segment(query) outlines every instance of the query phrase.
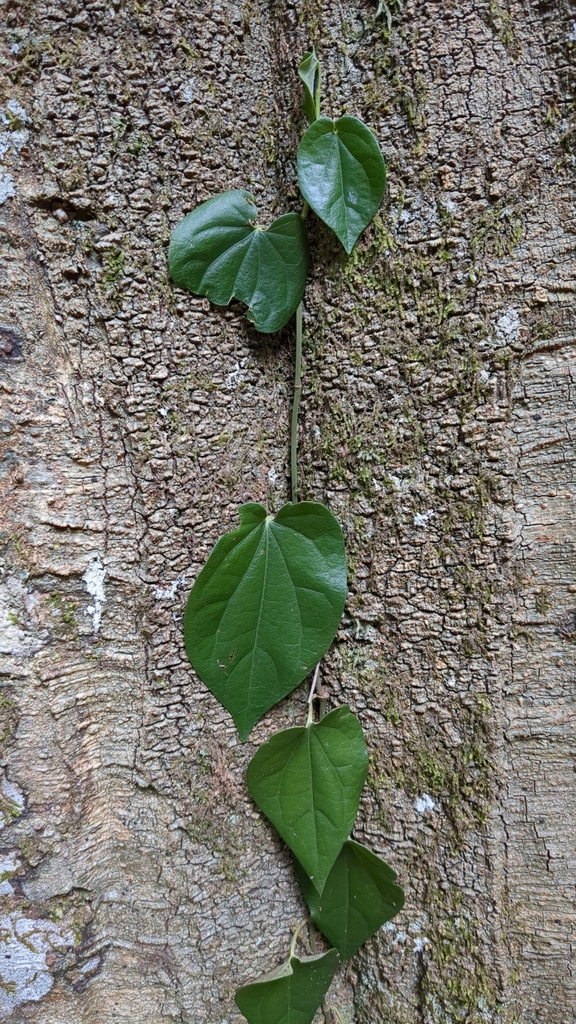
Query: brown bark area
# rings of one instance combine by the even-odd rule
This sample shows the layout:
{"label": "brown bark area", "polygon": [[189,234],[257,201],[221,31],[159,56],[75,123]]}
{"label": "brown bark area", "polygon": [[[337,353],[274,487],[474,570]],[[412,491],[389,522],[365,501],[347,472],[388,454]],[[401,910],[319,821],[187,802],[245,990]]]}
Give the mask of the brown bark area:
{"label": "brown bark area", "polygon": [[233,989],[285,959],[291,926],[304,916],[288,854],[248,800],[243,780],[247,761],[271,731],[303,719],[305,687],[271,711],[242,746],[227,716],[189,669],[181,643],[181,617],[188,590],[219,533],[236,524],[237,506],[249,498],[277,509],[287,498],[287,432],[293,347],[291,329],[269,339],[256,336],[237,309],[219,310],[171,288],[165,267],[168,233],[185,211],[221,189],[248,187],[264,219],[298,205],[294,158],[302,123],[295,67],[305,47],[315,41],[325,69],[326,114],[355,113],[373,126],[390,166],[386,205],[350,260],[319,225],[310,223],[316,261],[306,299],[306,352],[301,434],[302,496],[326,501],[346,530],[352,588],[341,630],[322,671],[334,702],[347,701],[363,722],[373,761],[355,835],[394,864],[407,891],[406,909],[340,974],[330,999],[340,1022],[562,1024],[574,1019],[574,641],[576,634],[573,330],[575,206],[571,76],[575,7],[532,0],[393,3],[391,32],[369,3],[166,2],[4,3],[0,156],[0,379],[1,479],[0,650],[2,738],[0,865],[0,1006],[4,1019],[25,1024],[157,1024],[168,1021],[239,1024]]}

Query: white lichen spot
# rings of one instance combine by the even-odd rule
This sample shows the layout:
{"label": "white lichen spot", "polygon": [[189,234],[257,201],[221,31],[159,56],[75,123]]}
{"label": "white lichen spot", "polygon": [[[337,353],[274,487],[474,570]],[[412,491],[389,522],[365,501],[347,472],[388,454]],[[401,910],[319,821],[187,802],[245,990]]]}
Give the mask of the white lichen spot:
{"label": "white lichen spot", "polygon": [[497,346],[508,346],[517,343],[520,334],[521,320],[518,312],[514,307],[510,307],[501,313],[495,323],[494,330],[494,340]]}
{"label": "white lichen spot", "polygon": [[414,526],[421,528],[427,526],[430,521],[436,514],[432,508],[423,513],[417,513],[414,517]]}
{"label": "white lichen spot", "polygon": [[25,807],[25,796],[18,786],[8,780],[3,772],[0,772],[0,828],[1,830],[22,814]]}
{"label": "white lichen spot", "polygon": [[8,576],[0,586],[0,654],[21,658],[26,657],[41,649],[48,638],[47,631],[38,628],[37,609],[40,602],[38,595],[26,587],[24,581],[16,576]]}
{"label": "white lichen spot", "polygon": [[22,861],[18,857],[15,852],[10,851],[0,855],[0,895],[13,895],[14,890],[8,879],[14,875],[22,865]]}
{"label": "white lichen spot", "polygon": [[435,810],[436,803],[431,796],[425,793],[420,796],[415,798],[414,803],[414,807],[418,814],[424,815],[427,812]]}
{"label": "white lichen spot", "polygon": [[17,99],[13,98],[7,102],[6,107],[7,109],[13,117],[18,118],[21,123],[29,123],[30,119],[21,103]]}
{"label": "white lichen spot", "polygon": [[394,490],[400,492],[406,489],[406,483],[397,476],[392,474],[387,474],[386,481]]}
{"label": "white lichen spot", "polygon": [[7,153],[11,151],[18,154],[23,147],[28,141],[30,133],[26,128],[0,133],[0,160],[3,160]]}
{"label": "white lichen spot", "polygon": [[195,91],[195,78],[190,78],[186,84],[182,87],[181,92],[182,97],[186,103],[190,103],[194,99]]}
{"label": "white lichen spot", "polygon": [[567,42],[572,43],[576,42],[576,23],[575,21],[572,25],[571,29],[567,37]]}
{"label": "white lichen spot", "polygon": [[414,952],[419,953],[423,952],[425,946],[429,943],[429,939],[425,937],[418,937],[414,939]]}
{"label": "white lichen spot", "polygon": [[174,600],[177,591],[184,581],[182,577],[178,577],[167,587],[155,587],[154,592],[154,597],[158,600]]}
{"label": "white lichen spot", "polygon": [[14,588],[7,585],[0,586],[0,653],[5,655],[17,653],[22,634],[20,624],[19,603],[12,592]]}
{"label": "white lichen spot", "polygon": [[244,358],[237,362],[234,370],[229,373],[226,378],[226,386],[227,390],[234,390],[245,381],[245,370],[248,363],[248,358]]}
{"label": "white lichen spot", "polygon": [[93,604],[86,609],[86,614],[92,615],[93,629],[96,634],[99,631],[102,617],[102,608],[106,600],[104,588],[104,582],[107,572],[100,558],[96,556],[89,563],[83,577],[88,593],[93,599]]}
{"label": "white lichen spot", "polygon": [[47,953],[63,952],[75,944],[71,932],[61,932],[54,923],[41,919],[26,918],[17,913],[0,916],[1,953],[0,958],[0,1011],[7,1015],[12,1013],[15,1007],[27,1002],[41,1000],[53,987],[53,979],[46,961]]}
{"label": "white lichen spot", "polygon": [[12,175],[8,173],[0,173],[0,206],[7,201],[7,200],[15,195],[14,179]]}
{"label": "white lichen spot", "polygon": [[272,466],[268,472],[268,480],[271,486],[274,486],[278,477],[278,475]]}
{"label": "white lichen spot", "polygon": [[[18,154],[29,138],[29,131],[23,127],[30,120],[21,104],[16,99],[10,99],[4,109],[0,109],[0,124],[6,129],[0,133],[0,160],[4,160],[8,153]],[[7,171],[0,172],[0,205],[4,204],[8,199],[13,197],[16,193],[13,175]]]}

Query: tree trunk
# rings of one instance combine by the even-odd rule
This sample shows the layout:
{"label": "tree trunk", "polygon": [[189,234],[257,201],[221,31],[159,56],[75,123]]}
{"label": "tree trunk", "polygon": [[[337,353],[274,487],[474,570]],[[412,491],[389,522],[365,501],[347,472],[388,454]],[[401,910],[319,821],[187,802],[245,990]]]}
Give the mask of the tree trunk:
{"label": "tree trunk", "polygon": [[239,1024],[234,988],[281,963],[304,910],[287,851],[250,801],[244,782],[247,761],[270,732],[305,719],[306,686],[266,715],[244,746],[229,718],[191,671],[183,649],[181,619],[188,591],[219,533],[236,525],[238,504],[252,498],[277,510],[288,498],[288,426],[294,346],[292,326],[269,338],[255,334],[236,305],[225,311],[172,287],[167,274],[167,237],[184,212],[221,190],[245,187],[255,195],[263,221],[299,206],[294,157],[303,125],[296,68],[303,51],[314,42],[324,67],[324,113],[360,115],[376,132],[389,166],[386,204],[349,259],[329,231],[309,219],[315,264],[306,296],[304,381],[300,442],[302,496],[325,501],[345,528],[351,580],[346,614],[322,673],[333,703],[347,702],[363,721],[372,761],[355,835],[394,865],[406,890],[406,907],[339,975],[329,997],[335,1022],[365,1024],[568,1024],[576,1007],[573,955],[576,818],[573,657],[576,637],[575,406],[572,362],[575,223],[573,77],[576,7],[568,0],[391,0],[379,13],[372,3],[146,0],[5,1],[0,149],[2,530],[0,604],[2,778],[0,1017],[35,1024]]}

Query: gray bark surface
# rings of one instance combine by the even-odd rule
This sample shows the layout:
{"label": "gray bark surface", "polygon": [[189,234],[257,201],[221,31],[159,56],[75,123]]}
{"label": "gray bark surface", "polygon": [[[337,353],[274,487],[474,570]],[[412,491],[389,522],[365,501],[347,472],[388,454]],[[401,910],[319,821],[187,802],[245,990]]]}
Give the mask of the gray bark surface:
{"label": "gray bark surface", "polygon": [[385,205],[351,257],[311,219],[315,264],[307,292],[300,452],[302,496],[326,502],[345,528],[351,580],[346,614],[322,673],[333,703],[348,701],[365,728],[372,761],[355,835],[394,865],[407,892],[406,908],[339,975],[329,998],[338,1024],[565,1024],[576,1019],[574,946],[576,864],[575,719],[576,578],[574,313],[576,203],[573,53],[576,47],[576,6],[566,0],[408,0],[389,3],[390,29],[371,3],[156,0],[32,3],[8,0],[2,5],[0,141],[0,674],[0,1017],[12,1024],[239,1024],[234,988],[281,963],[304,911],[287,852],[248,798],[243,778],[249,758],[273,730],[304,721],[306,686],[265,716],[243,746],[228,716],[195,677],[182,650],[181,619],[188,591],[219,534],[236,525],[238,504],[255,499],[277,510],[288,497],[287,452],[293,349],[292,328],[266,339],[250,329],[239,308],[217,309],[170,286],[165,255],[170,231],[186,210],[220,190],[249,188],[264,220],[298,206],[294,158],[303,123],[296,67],[305,48],[315,42],[325,70],[325,114],[357,114],[374,128],[390,168]]}

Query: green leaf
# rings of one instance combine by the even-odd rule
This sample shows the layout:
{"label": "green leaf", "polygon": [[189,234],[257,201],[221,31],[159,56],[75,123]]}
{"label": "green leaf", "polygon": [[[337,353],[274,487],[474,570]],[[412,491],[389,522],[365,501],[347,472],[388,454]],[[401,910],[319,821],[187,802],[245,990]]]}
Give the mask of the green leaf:
{"label": "green leaf", "polygon": [[395,882],[397,875],[389,865],[361,844],[348,840],[344,845],[328,877],[321,895],[317,891],[300,863],[296,863],[296,872],[313,921],[337,950],[344,961],[352,957],[362,944],[386,922],[394,917],[404,906],[404,891]]}
{"label": "green leaf", "polygon": [[372,132],[364,123],[353,117],[342,117],[335,121],[322,117],[310,125],[301,142],[298,153],[298,174],[300,189],[307,203],[337,235],[347,252],[350,253],[358,237],[374,216],[382,200],[386,183],[386,169],[380,148]]}
{"label": "green leaf", "polygon": [[353,825],[368,767],[368,755],[361,725],[345,704],[326,715],[319,723],[279,732],[260,748],[249,764],[247,772],[247,784],[253,799],[270,820],[303,866],[317,890],[321,892],[327,877]]}
{"label": "green leaf", "polygon": [[321,67],[313,47],[312,51],[306,51],[298,69],[298,73],[304,87],[304,96],[302,106],[308,120],[311,125],[320,115],[321,73]]}
{"label": "green leaf", "polygon": [[303,218],[292,212],[277,219],[266,229],[252,223],[258,214],[252,195],[244,191],[229,191],[200,204],[177,225],[172,234],[168,253],[170,273],[175,282],[195,294],[205,296],[218,305],[227,305],[234,297],[248,305],[247,315],[259,332],[271,333],[283,327],[295,311],[303,296],[309,264],[309,247]]}
{"label": "green leaf", "polygon": [[249,1024],[311,1024],[318,1008],[329,987],[338,965],[338,955],[334,948],[323,954],[307,957],[291,956],[288,962],[270,974],[237,990],[235,998],[237,1005]]}
{"label": "green leaf", "polygon": [[191,590],[183,622],[187,654],[198,675],[232,716],[244,741],[258,719],[305,678],[325,653],[335,636],[346,599],[346,563],[343,534],[337,521],[325,506],[315,503],[286,504],[273,519],[260,504],[249,503],[240,508],[240,527],[219,540]]}

